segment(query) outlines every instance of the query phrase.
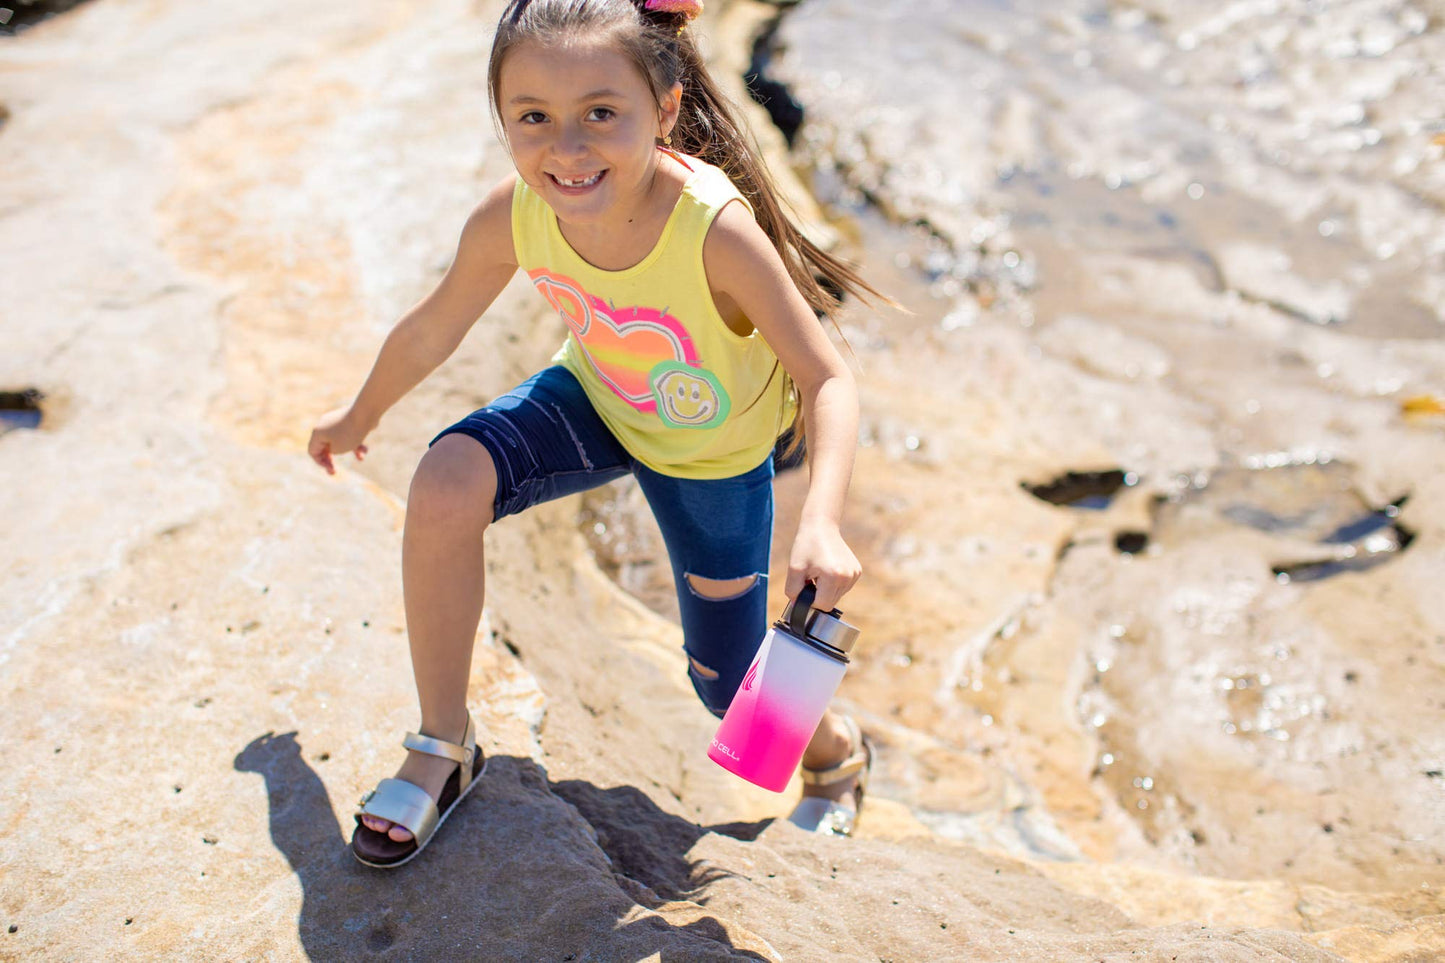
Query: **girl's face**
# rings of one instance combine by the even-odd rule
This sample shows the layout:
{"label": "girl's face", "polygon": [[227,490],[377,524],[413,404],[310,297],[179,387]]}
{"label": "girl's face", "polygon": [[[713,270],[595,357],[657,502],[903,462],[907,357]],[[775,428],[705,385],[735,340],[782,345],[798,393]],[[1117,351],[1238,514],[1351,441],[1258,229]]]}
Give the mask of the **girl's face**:
{"label": "girl's face", "polygon": [[595,224],[631,218],[648,198],[657,165],[656,139],[672,131],[680,100],[680,87],[675,87],[660,105],[654,99],[650,87],[633,62],[615,46],[604,41],[575,40],[567,44],[521,43],[508,53],[499,71],[498,100],[504,128],[519,176],[550,205],[564,223]]}

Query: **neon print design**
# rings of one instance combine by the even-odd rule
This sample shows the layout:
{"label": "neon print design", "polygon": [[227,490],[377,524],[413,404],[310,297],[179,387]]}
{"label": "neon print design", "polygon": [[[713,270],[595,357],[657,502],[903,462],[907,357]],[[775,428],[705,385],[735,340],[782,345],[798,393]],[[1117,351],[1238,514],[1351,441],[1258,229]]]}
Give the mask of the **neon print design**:
{"label": "neon print design", "polygon": [[653,308],[638,306],[610,307],[569,277],[538,268],[528,272],[533,284],[570,327],[594,373],[619,397],[639,412],[656,413],[667,425],[678,428],[708,428],[722,422],[731,406],[728,396],[715,376],[703,369],[690,334],[676,317]]}

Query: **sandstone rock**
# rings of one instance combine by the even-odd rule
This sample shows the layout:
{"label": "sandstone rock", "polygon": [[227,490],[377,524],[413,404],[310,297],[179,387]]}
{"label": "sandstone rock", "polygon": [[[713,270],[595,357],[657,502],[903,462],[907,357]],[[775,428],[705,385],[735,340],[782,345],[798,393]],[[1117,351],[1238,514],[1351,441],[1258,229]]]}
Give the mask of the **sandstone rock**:
{"label": "sandstone rock", "polygon": [[[1158,859],[1089,773],[1095,746],[1064,701],[1086,688],[1077,639],[1100,628],[1080,580],[1054,581],[1099,552],[1064,553],[1076,523],[1016,485],[1078,463],[1111,464],[1130,437],[1149,436],[1158,470],[1211,464],[1213,449],[1196,403],[1158,397],[1186,426],[1171,435],[1122,388],[1066,381],[1120,402],[1118,434],[1080,431],[1091,410],[1081,399],[1052,421],[1037,393],[1067,366],[1035,366],[1026,338],[994,328],[963,351],[860,352],[880,372],[864,395],[872,441],[862,452],[850,535],[880,564],[855,599],[869,640],[844,695],[881,739],[878,779],[858,840],[814,840],[780,819],[791,802],[733,780],[703,755],[714,724],[687,686],[678,629],[606,577],[577,528],[578,501],[556,503],[498,525],[489,535],[489,600],[470,683],[492,768],[427,852],[402,872],[368,872],[346,854],[353,800],[400,761],[400,735],[415,724],[397,564],[407,478],[431,434],[546,360],[562,329],[512,288],[437,375],[396,408],[369,441],[373,454],[328,479],[301,450],[312,418],[353,391],[390,321],[433,283],[475,198],[509,166],[488,132],[483,72],[496,3],[257,3],[224,7],[104,0],[5,41],[7,192],[0,241],[9,258],[0,385],[34,385],[46,394],[45,422],[1,436],[0,688],[7,724],[0,733],[0,955],[7,958],[640,960],[837,959],[1385,959],[1444,945],[1438,901],[1427,893],[1208,878],[1108,861],[1120,854]],[[933,366],[1000,385],[948,413],[908,388]],[[1423,598],[1438,581],[1438,564],[1421,552],[1391,581],[1360,578],[1333,591]],[[1407,508],[1420,538],[1437,538],[1445,492],[1420,483]],[[1330,645],[1366,646],[1369,618],[1333,626]],[[781,479],[780,542],[799,498],[797,474]],[[1402,662],[1365,679],[1377,693],[1409,678]],[[1211,576],[1167,557],[1152,568],[1177,581]],[[1399,728],[1398,707],[1370,715],[1361,697],[1357,710],[1370,726]],[[1295,615],[1323,625],[1348,597]]]}

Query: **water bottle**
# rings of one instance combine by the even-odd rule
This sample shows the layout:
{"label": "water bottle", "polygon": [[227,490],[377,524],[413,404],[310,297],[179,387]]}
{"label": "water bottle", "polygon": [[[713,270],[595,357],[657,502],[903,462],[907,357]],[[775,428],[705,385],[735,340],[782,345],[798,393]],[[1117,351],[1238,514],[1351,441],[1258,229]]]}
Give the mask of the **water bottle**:
{"label": "water bottle", "polygon": [[844,674],[849,661],[847,654],[858,639],[858,629],[842,620],[840,611],[823,612],[811,608],[817,588],[809,582],[767,633],[711,743],[708,756],[729,771],[767,790],[784,791]]}

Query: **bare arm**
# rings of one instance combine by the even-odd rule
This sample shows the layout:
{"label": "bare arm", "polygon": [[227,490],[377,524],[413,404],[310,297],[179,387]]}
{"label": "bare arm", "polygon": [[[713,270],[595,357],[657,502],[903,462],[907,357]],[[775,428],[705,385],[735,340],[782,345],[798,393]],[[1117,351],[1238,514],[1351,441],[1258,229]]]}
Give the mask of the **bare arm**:
{"label": "bare arm", "polygon": [[332,456],[355,450],[359,458],[365,450],[362,440],[376,427],[384,413],[453,353],[467,332],[501,292],[517,269],[511,234],[511,203],[514,177],[499,183],[471,214],[463,230],[454,261],[436,288],[405,314],[387,335],[369,375],[351,404],[322,416],[314,429],[307,449],[314,461],[333,474]]}
{"label": "bare arm", "polygon": [[817,608],[832,608],[862,574],[860,565],[839,532],[855,454],[858,418],[857,388],[851,373],[793,282],[772,243],[741,204],[729,204],[717,217],[703,246],[704,264],[712,288],[734,300],[773,350],[799,390],[805,419],[810,481],[790,559],[785,593],[793,599],[808,579],[817,582]]}

